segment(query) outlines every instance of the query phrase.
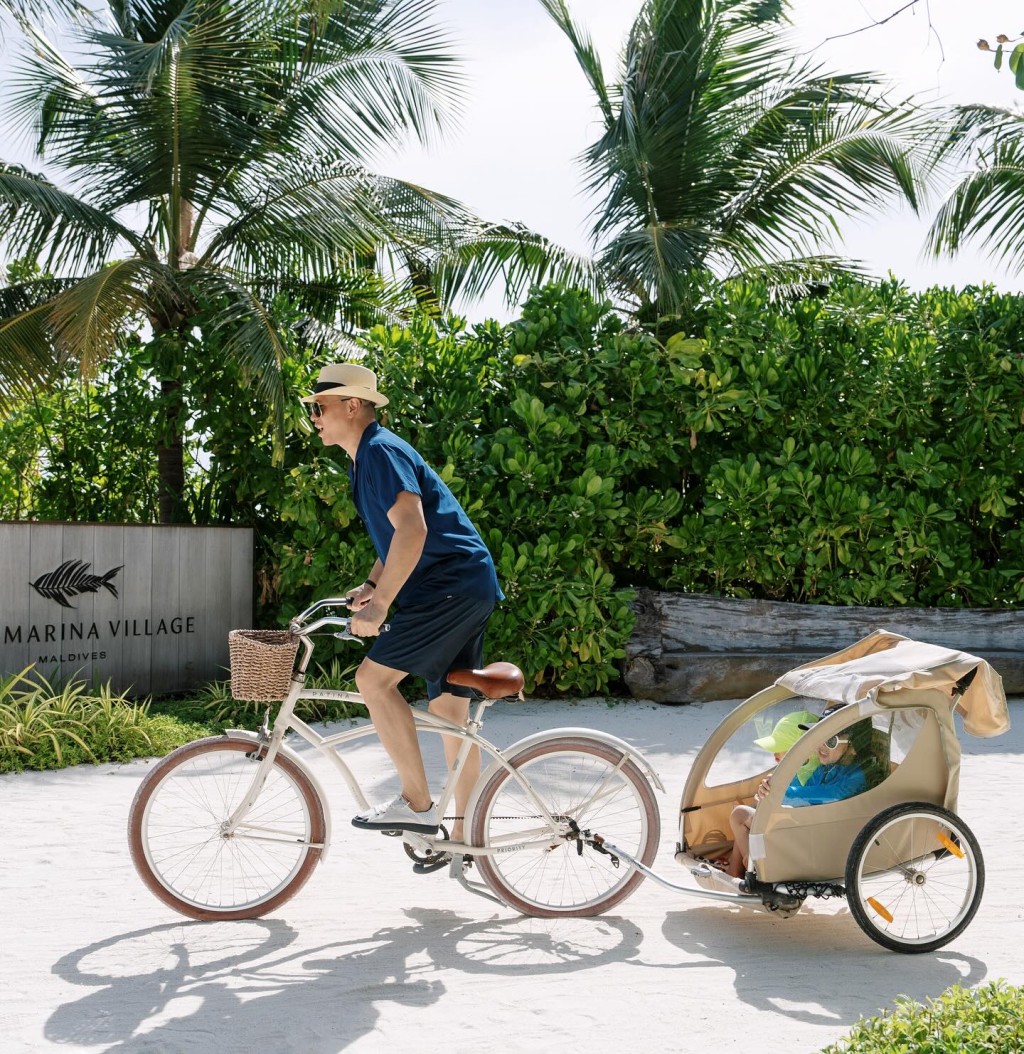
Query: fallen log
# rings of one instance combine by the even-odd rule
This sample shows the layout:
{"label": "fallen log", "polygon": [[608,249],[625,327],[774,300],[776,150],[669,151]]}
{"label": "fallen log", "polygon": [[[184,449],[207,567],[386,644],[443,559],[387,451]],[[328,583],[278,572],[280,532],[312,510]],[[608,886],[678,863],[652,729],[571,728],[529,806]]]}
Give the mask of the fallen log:
{"label": "fallen log", "polygon": [[841,649],[877,629],[885,629],[925,642],[967,651],[987,660],[1002,678],[1007,694],[1024,694],[1024,610],[1004,609],[902,608],[839,607],[673,593],[641,589],[634,604],[638,620],[627,646],[625,681],[633,696],[667,703],[746,698],[794,667]]}

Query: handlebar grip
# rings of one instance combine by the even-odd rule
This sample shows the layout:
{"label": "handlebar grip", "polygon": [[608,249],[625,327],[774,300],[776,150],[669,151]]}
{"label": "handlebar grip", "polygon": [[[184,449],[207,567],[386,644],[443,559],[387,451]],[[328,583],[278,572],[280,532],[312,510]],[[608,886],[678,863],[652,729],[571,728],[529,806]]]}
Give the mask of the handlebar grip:
{"label": "handlebar grip", "polygon": [[[336,639],[343,640],[365,640],[366,638],[355,635],[347,630],[343,632],[332,634]],[[390,624],[385,623],[380,626],[380,633],[389,632],[390,630]]]}

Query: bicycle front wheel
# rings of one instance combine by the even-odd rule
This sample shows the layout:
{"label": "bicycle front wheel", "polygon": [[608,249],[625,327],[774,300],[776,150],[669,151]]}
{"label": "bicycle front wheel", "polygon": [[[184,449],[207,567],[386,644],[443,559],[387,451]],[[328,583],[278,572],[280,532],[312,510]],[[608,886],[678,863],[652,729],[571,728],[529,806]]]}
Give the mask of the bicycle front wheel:
{"label": "bicycle front wheel", "polygon": [[249,741],[214,737],[187,744],[160,761],[142,782],[133,802],[129,819],[129,838],[132,860],[142,880],[159,899],[182,914],[200,920],[252,919],[265,915],[295,895],[310,876],[321,854],[326,832],[325,814],[319,795],[303,771],[286,756],[278,754],[255,803],[232,832],[225,831],[226,823],[251,787],[259,763],[257,745]]}
{"label": "bicycle front wheel", "polygon": [[939,949],[957,936],[973,919],[983,895],[985,874],[980,848],[973,833],[953,812],[929,803],[904,803],[885,810],[870,821],[853,842],[846,866],[846,890],[851,912],[863,931],[880,945],[897,952],[918,953]]}
{"label": "bicycle front wheel", "polygon": [[[651,786],[642,771],[615,746],[582,737],[558,737],[528,746],[508,759],[516,774],[500,768],[483,787],[471,819],[472,844],[499,850],[493,855],[480,855],[476,862],[483,879],[505,904],[527,915],[546,917],[593,916],[607,911],[631,894],[645,876],[584,843],[577,833],[590,830],[622,848],[650,867],[660,840],[660,816]],[[547,821],[537,803],[543,803],[555,826]]]}

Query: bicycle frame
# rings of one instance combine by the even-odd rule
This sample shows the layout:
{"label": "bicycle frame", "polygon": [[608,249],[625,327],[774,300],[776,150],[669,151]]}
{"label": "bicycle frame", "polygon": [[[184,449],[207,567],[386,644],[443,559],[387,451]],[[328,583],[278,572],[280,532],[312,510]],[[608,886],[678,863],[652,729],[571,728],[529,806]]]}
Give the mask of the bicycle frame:
{"label": "bicycle frame", "polygon": [[[325,624],[333,626],[344,624],[346,632],[335,635],[347,638],[347,619],[322,619],[299,631],[303,653],[292,676],[292,685],[270,730],[265,725],[256,733],[233,729],[226,732],[230,738],[252,740],[258,747],[260,763],[247,792],[221,829],[226,836],[244,831],[244,837],[258,839],[262,836],[246,829],[244,818],[258,798],[279,752],[284,748],[284,735],[292,730],[327,760],[342,777],[360,808],[370,806],[359,780],[338,752],[345,745],[376,734],[372,724],[323,737],[293,712],[299,699],[363,703],[360,694],[330,689],[306,689],[305,676],[314,646],[309,637]],[[515,778],[536,808],[540,822],[535,830],[518,831],[505,842],[486,847],[403,831],[403,839],[413,847],[437,852],[470,853],[475,856],[500,854],[514,850],[549,847],[553,834],[561,826],[524,776],[506,758],[500,749],[480,735],[485,710],[497,700],[482,698],[473,705],[468,723],[464,727],[427,711],[413,711],[416,730],[460,739],[462,743],[435,805],[442,816],[453,799],[457,780],[469,751],[475,746]],[[307,763],[289,749],[289,755],[315,785],[326,808],[327,799]],[[470,819],[477,792],[492,769],[483,770],[471,796],[466,823]],[[625,742],[620,768],[638,755]],[[330,846],[331,826],[328,822],[325,841],[316,845],[325,856]],[[610,773],[604,784],[596,790],[591,800],[599,800],[611,779]]]}
{"label": "bicycle frame", "polygon": [[[520,695],[523,673],[511,663],[494,663],[480,670],[452,670],[451,683],[470,687],[483,696],[445,716],[416,708],[411,713],[415,732],[444,736],[447,775],[434,803],[442,818],[459,811],[464,831],[456,841],[444,826],[382,832],[399,836],[417,874],[428,874],[444,867],[465,889],[523,914],[544,917],[587,917],[607,911],[629,896],[644,877],[601,847],[604,839],[621,841],[649,866],[658,850],[661,824],[654,788],[665,790],[651,766],[628,742],[590,728],[563,728],[534,733],[501,750],[480,734],[486,709],[500,699]],[[258,731],[229,730],[223,737],[205,737],[180,747],[148,772],[136,793],[129,816],[129,845],[137,872],[156,897],[184,915],[201,920],[256,918],[281,906],[305,884],[331,845],[329,801],[310,767],[310,751],[296,752],[284,737],[292,730],[343,779],[357,805],[369,807],[360,777],[345,752],[350,743],[378,733],[371,722],[326,734],[295,715],[298,700],[362,702],[360,695],[331,688],[307,688],[306,677],[318,632],[350,640],[350,619],[321,608],[351,606],[345,597],[322,601],[295,617],[289,628],[302,647],[274,722],[267,715]],[[466,764],[476,746],[489,762],[470,788],[465,786]],[[239,690],[257,698],[263,687],[241,686]],[[262,658],[290,660],[293,649]]]}

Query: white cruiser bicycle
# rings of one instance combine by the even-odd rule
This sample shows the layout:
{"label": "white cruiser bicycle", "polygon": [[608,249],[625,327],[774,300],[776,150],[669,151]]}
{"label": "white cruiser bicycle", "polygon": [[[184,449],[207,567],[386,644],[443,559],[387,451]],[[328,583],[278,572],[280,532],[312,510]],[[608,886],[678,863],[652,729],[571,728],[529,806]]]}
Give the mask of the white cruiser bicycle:
{"label": "white cruiser bicycle", "polygon": [[[288,641],[282,705],[271,727],[268,714],[258,732],[235,730],[184,745],[157,763],[139,786],[129,816],[131,858],[144,883],[161,901],[185,915],[200,920],[254,919],[276,910],[299,891],[330,848],[331,825],[326,796],[306,761],[284,741],[289,730],[308,742],[341,775],[361,809],[369,805],[357,778],[342,756],[345,746],[375,734],[370,723],[324,737],[293,713],[299,699],[362,702],[356,693],[305,687],[305,677],[318,633],[349,640],[348,619],[330,612],[347,604],[346,598],[329,598],[314,604],[273,635]],[[440,816],[453,804],[456,777],[473,745],[482,749],[482,771],[466,810],[464,842],[452,841],[444,824],[435,836],[398,831],[407,854],[422,865],[440,864],[450,856],[449,874],[466,888],[530,916],[591,916],[605,912],[629,896],[646,876],[603,847],[606,840],[650,868],[660,840],[660,816],[652,785],[663,791],[658,775],[635,749],[617,737],[586,728],[559,728],[531,735],[502,751],[480,736],[485,712],[494,702],[520,699],[524,676],[514,664],[498,662],[478,671],[452,670],[447,679],[480,693],[465,727],[419,709],[414,711],[417,731],[460,739],[458,756],[436,801]],[[469,879],[474,866],[483,883]]]}

